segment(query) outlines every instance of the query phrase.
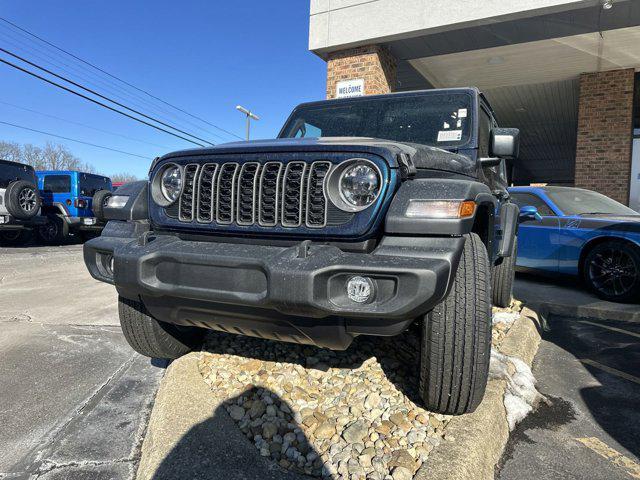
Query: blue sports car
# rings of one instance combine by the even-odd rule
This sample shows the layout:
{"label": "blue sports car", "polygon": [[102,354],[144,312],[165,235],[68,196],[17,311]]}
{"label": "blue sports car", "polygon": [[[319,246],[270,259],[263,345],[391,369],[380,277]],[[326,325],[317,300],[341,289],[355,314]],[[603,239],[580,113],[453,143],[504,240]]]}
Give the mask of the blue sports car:
{"label": "blue sports car", "polygon": [[588,190],[577,188],[548,186],[544,187],[513,187],[509,189],[513,200],[520,208],[521,223],[519,228],[517,266],[519,271],[533,271],[556,274],[566,274],[580,277],[590,289],[603,299],[620,302],[640,302],[640,214],[604,195]]}

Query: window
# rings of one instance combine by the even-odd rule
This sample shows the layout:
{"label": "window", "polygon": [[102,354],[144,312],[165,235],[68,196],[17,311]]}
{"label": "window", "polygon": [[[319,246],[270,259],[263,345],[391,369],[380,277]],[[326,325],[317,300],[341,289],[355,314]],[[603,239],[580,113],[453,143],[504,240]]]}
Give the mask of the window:
{"label": "window", "polygon": [[320,102],[297,108],[282,131],[281,138],[322,137],[369,137],[448,148],[460,148],[468,143],[472,134],[471,125],[473,120],[472,97],[469,93],[458,93],[425,92],[414,95],[399,94],[385,98],[370,99],[363,97],[356,99]]}
{"label": "window", "polygon": [[322,137],[322,133],[321,129],[315,126],[308,123],[305,123],[299,127],[295,134],[295,138],[318,138]]}
{"label": "window", "polygon": [[480,109],[479,121],[479,125],[478,152],[479,157],[484,158],[489,157],[489,151],[490,135],[492,127],[492,121],[490,116],[482,106]]}
{"label": "window", "polygon": [[622,215],[639,215],[635,211],[608,197],[597,192],[575,188],[549,188],[546,193],[551,199],[565,215],[603,214]]}
{"label": "window", "polygon": [[551,209],[541,198],[534,194],[526,193],[511,193],[511,197],[513,202],[517,204],[519,208],[523,208],[525,206],[533,206],[537,208],[540,215],[545,216],[557,216]]}
{"label": "window", "polygon": [[111,190],[111,183],[109,178],[102,176],[87,174],[81,174],[79,188],[80,186],[80,196],[85,196],[92,197],[97,191],[102,190]]}
{"label": "window", "polygon": [[44,179],[43,190],[47,193],[69,193],[71,189],[71,177],[68,175],[47,175]]}

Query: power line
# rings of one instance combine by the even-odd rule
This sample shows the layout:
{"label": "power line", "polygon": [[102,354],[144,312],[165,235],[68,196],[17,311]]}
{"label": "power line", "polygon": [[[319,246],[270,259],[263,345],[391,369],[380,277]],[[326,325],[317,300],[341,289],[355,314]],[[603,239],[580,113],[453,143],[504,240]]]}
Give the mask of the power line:
{"label": "power line", "polygon": [[46,78],[10,62],[4,59],[0,58],[0,62],[10,66],[25,73],[41,80],[55,86],[84,99],[134,120],[158,130],[169,134],[181,139],[205,148],[205,145],[188,138],[182,136],[141,119],[103,103],[96,100]]}
{"label": "power line", "polygon": [[86,84],[95,86],[97,88],[102,88],[114,96],[139,108],[149,108],[162,118],[168,116],[175,120],[188,124],[221,140],[226,141],[222,136],[204,128],[200,125],[188,119],[182,118],[174,112],[136,93],[131,91],[120,85],[114,82],[104,78],[97,73],[84,68],[80,65],[68,63],[55,56],[51,52],[31,43],[25,45],[22,39],[17,39],[12,36],[13,32],[0,31],[0,35],[5,37],[3,41],[21,50],[28,51],[32,56],[41,60],[46,63],[55,67],[71,76],[84,80]]}
{"label": "power line", "polygon": [[0,104],[28,112],[54,119],[100,132],[111,135],[157,147],[169,150],[173,147],[157,144],[114,132],[97,128],[89,125],[64,118],[17,105],[0,100]]}
{"label": "power line", "polygon": [[204,119],[188,112],[130,83],[108,72],[92,63],[85,60],[58,46],[31,32],[0,16],[0,20],[8,24],[26,34],[60,51],[85,64],[118,81],[158,101],[204,123],[241,140],[245,140],[240,136],[235,134]]}
{"label": "power line", "polygon": [[78,83],[26,59],[1,47],[0,46],[0,51],[51,75],[75,86],[96,96],[112,103],[143,117],[179,132],[211,145],[215,145],[216,144],[189,133],[164,122],[127,106]]}
{"label": "power line", "polygon": [[136,154],[92,143],[63,136],[19,125],[4,121],[0,121],[0,124],[2,124],[38,133],[82,144],[111,151],[123,154],[140,158],[150,160],[151,158]]}

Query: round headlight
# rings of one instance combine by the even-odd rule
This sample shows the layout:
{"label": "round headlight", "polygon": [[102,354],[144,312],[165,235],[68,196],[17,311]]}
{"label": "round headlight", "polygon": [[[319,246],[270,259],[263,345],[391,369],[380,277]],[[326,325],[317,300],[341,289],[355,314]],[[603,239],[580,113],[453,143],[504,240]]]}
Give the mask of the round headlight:
{"label": "round headlight", "polygon": [[340,178],[339,183],[339,188],[341,195],[347,204],[357,208],[362,208],[371,205],[376,199],[380,190],[380,179],[377,170],[371,165],[367,163],[358,163],[345,169]]}
{"label": "round headlight", "polygon": [[182,170],[176,165],[172,165],[163,172],[160,179],[160,188],[163,196],[168,202],[173,203],[178,199],[182,190]]}

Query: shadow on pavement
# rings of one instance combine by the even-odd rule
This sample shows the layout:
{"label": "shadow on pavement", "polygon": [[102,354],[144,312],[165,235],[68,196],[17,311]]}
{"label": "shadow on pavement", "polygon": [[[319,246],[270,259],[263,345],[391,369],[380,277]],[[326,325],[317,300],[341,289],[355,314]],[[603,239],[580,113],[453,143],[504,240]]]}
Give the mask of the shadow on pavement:
{"label": "shadow on pavement", "polygon": [[[261,388],[253,387],[238,395],[227,400],[217,408],[210,418],[191,428],[163,460],[153,476],[153,480],[174,480],[180,478],[198,479],[295,480],[312,478],[304,473],[305,464],[309,474],[313,470],[317,476],[321,473],[324,466],[323,462],[293,418],[280,414],[272,419],[272,423],[284,422],[295,425],[297,433],[295,440],[288,437],[284,439],[278,432],[266,442],[266,450],[261,451],[256,448],[254,437],[264,434],[263,425],[252,421],[249,413],[250,407],[246,409],[245,417],[239,421],[240,430],[227,412],[228,407],[243,405],[247,407],[253,399],[269,397],[280,412],[294,410],[273,392]],[[284,460],[290,463],[295,471],[286,469],[277,464]],[[283,402],[287,407],[281,409]]]}
{"label": "shadow on pavement", "polygon": [[556,317],[553,322],[551,331],[546,334],[544,338],[560,347],[582,362],[582,365],[600,385],[580,388],[579,394],[590,414],[600,427],[617,442],[637,457],[640,457],[640,384],[636,383],[640,372],[640,337],[632,335],[640,335],[640,325],[628,322],[579,320]]}

